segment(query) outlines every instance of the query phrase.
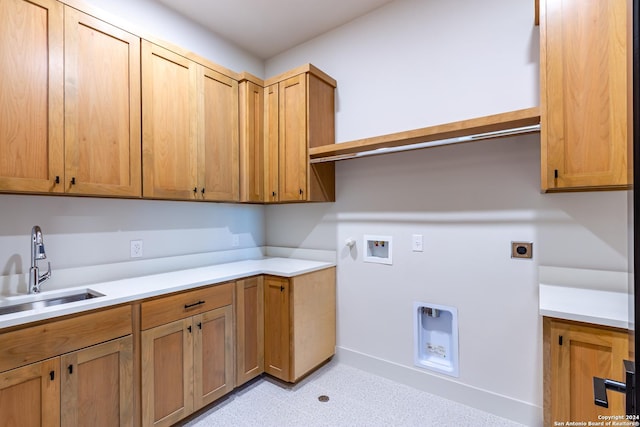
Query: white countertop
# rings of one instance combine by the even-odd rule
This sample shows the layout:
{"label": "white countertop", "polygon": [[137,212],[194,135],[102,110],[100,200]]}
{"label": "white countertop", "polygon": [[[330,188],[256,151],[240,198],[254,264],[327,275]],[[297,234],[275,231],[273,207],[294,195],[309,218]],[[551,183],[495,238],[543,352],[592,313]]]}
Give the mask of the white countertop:
{"label": "white countertop", "polygon": [[549,266],[539,266],[539,314],[544,316],[626,329],[630,329],[630,304],[632,300],[628,292],[633,277],[629,272],[576,268],[572,268]]}
{"label": "white countertop", "polygon": [[[171,272],[112,281],[65,289],[57,291],[41,292],[41,296],[53,297],[72,294],[82,290],[89,289],[105,295],[97,298],[4,315],[0,315],[0,329],[4,328],[110,306],[165,294],[261,274],[267,274],[285,277],[291,277],[334,266],[335,263],[286,258],[264,258],[266,259],[247,260]],[[0,307],[25,302],[33,298],[33,295],[21,295],[0,299]]]}
{"label": "white countertop", "polygon": [[539,311],[541,315],[546,316],[626,329],[629,329],[629,307],[630,297],[627,293],[550,285],[540,284],[539,291],[540,306]]}

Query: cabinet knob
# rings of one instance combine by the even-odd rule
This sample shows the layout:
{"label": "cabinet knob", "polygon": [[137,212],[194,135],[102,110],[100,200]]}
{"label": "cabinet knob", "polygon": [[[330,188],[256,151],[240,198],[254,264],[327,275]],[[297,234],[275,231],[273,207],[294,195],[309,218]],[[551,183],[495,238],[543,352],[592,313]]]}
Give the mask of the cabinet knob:
{"label": "cabinet knob", "polygon": [[276,191],[272,192],[272,197],[275,197],[276,196],[276,192],[274,192]]}
{"label": "cabinet knob", "polygon": [[193,190],[194,194],[197,193],[197,187],[193,187],[195,188]]}
{"label": "cabinet knob", "polygon": [[202,324],[200,321],[197,325],[200,330],[202,329]]}
{"label": "cabinet knob", "polygon": [[190,334],[192,331],[192,326],[188,326],[188,327],[187,329]]}
{"label": "cabinet knob", "polygon": [[59,184],[60,182],[60,178],[61,177],[57,176],[55,178],[55,184]]}
{"label": "cabinet knob", "polygon": [[76,180],[75,177],[72,177],[70,183],[72,184],[70,185],[74,185],[76,184]]}
{"label": "cabinet knob", "polygon": [[49,376],[50,374],[50,379],[52,382],[55,378],[55,371],[50,371]]}
{"label": "cabinet knob", "polygon": [[280,287],[280,291],[282,292],[286,289],[285,288],[282,284]]}
{"label": "cabinet knob", "polygon": [[299,189],[299,194],[302,195],[303,194],[303,190],[301,189]]}
{"label": "cabinet knob", "polygon": [[204,196],[205,192],[205,188],[203,187],[201,191],[201,192]]}
{"label": "cabinet knob", "polygon": [[73,365],[70,365],[69,364],[68,369],[69,374],[73,374]]}

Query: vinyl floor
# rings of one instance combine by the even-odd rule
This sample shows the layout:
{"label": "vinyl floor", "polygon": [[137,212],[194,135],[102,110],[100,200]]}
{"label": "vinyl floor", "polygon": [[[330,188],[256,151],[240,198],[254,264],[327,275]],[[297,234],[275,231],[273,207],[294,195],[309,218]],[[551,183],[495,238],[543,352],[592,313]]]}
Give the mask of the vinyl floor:
{"label": "vinyl floor", "polygon": [[[416,426],[522,427],[522,425],[506,419],[409,387],[338,362],[334,359],[294,386],[282,383],[267,377],[261,377],[236,390],[207,410],[196,414],[178,425],[192,427],[343,427],[409,427]],[[325,402],[319,400],[319,396],[326,396],[330,399]]]}

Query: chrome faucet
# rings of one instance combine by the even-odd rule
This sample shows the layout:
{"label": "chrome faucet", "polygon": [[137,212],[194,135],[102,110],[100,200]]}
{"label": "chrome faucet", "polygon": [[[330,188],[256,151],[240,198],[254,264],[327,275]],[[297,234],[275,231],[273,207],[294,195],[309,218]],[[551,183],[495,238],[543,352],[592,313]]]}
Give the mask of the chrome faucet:
{"label": "chrome faucet", "polygon": [[37,265],[38,260],[46,259],[46,255],[43,240],[42,233],[40,227],[36,225],[32,227],[31,236],[31,264],[29,280],[29,293],[39,293],[40,291],[41,284],[51,277],[51,266],[49,261],[48,263],[48,271],[42,275],[39,274],[39,269]]}

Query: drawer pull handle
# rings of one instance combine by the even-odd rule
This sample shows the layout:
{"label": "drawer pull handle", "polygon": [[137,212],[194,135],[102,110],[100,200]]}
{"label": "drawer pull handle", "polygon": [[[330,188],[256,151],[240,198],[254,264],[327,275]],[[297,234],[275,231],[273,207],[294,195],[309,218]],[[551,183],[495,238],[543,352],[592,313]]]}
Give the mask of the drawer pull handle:
{"label": "drawer pull handle", "polygon": [[192,308],[197,306],[200,305],[205,304],[205,301],[202,300],[192,304],[185,304],[184,307],[186,309]]}

